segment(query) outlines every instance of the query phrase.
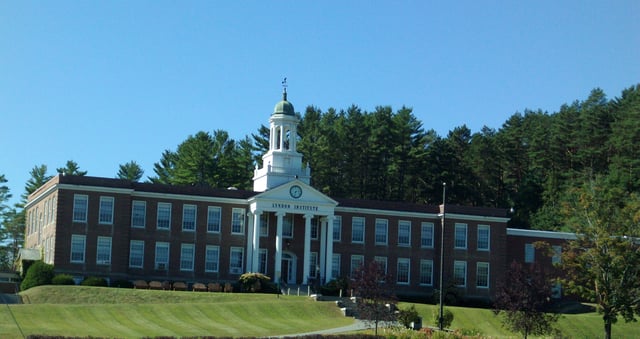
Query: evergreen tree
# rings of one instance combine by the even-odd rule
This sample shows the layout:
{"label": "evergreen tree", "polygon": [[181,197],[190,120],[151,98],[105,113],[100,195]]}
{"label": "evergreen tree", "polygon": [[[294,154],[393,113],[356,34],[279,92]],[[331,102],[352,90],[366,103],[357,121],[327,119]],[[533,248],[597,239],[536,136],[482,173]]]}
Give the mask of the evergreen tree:
{"label": "evergreen tree", "polygon": [[124,164],[119,165],[119,169],[117,174],[117,178],[122,179],[129,180],[134,182],[138,182],[142,177],[144,173],[143,169],[141,168],[139,164],[134,161],[131,161]]}
{"label": "evergreen tree", "polygon": [[47,170],[47,166],[43,164],[44,165],[36,166],[29,172],[31,176],[26,183],[25,188],[25,192],[21,195],[22,203],[26,203],[29,195],[34,192],[52,178],[52,176],[46,174]]}
{"label": "evergreen tree", "polygon": [[70,175],[85,176],[87,173],[87,171],[80,171],[78,164],[74,161],[72,160],[68,160],[65,165],[65,167],[58,168],[56,169],[57,173],[65,175]]}

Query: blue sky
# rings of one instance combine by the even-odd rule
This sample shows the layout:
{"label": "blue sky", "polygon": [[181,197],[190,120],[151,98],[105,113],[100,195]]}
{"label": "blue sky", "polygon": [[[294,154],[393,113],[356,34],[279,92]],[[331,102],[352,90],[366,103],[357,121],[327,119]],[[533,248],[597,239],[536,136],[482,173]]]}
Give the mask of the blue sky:
{"label": "blue sky", "polygon": [[70,158],[91,176],[115,177],[119,165],[134,159],[145,169],[145,176],[154,175],[153,166],[165,149],[175,150],[178,144],[197,131],[227,130],[235,140],[253,133],[267,121],[275,103],[281,99],[281,79],[287,76],[289,99],[300,113],[310,104],[325,111],[330,107],[345,109],[353,104],[371,112],[378,105],[409,106],[427,129],[433,128],[442,136],[464,123],[475,133],[485,125],[498,129],[509,116],[526,108],[556,112],[562,104],[585,99],[593,88],[600,87],[611,98],[640,81],[640,1],[373,1],[0,1],[0,174],[5,174],[13,196],[19,197],[34,165],[47,164],[51,175]]}

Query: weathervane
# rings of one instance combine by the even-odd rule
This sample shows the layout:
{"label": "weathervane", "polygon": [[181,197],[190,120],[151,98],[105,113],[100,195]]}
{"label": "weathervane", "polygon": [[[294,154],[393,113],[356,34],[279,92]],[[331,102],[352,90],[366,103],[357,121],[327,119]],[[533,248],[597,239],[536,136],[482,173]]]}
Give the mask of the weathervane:
{"label": "weathervane", "polygon": [[282,79],[283,95],[283,100],[286,101],[287,99],[287,94],[286,89],[288,85],[287,84],[287,79],[285,76],[283,80]]}

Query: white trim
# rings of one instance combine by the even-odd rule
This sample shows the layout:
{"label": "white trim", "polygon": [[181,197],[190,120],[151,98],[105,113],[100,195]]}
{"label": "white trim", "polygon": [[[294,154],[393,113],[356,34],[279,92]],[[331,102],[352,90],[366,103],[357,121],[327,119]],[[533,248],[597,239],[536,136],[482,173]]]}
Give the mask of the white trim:
{"label": "white trim", "polygon": [[[440,220],[439,214],[433,213],[426,213],[402,211],[384,210],[376,209],[358,208],[342,207],[339,205],[335,207],[335,212],[351,213],[356,214],[366,214],[382,216],[389,216],[404,217],[424,219],[432,219],[436,221]],[[492,217],[472,215],[452,213],[446,213],[447,218],[470,221],[500,222],[508,222],[511,218],[501,217]]]}
{"label": "white trim", "polygon": [[565,232],[543,231],[537,230],[519,229],[513,228],[507,228],[506,232],[508,236],[516,236],[531,237],[544,238],[555,239],[572,240],[576,240],[577,236],[573,233]]}

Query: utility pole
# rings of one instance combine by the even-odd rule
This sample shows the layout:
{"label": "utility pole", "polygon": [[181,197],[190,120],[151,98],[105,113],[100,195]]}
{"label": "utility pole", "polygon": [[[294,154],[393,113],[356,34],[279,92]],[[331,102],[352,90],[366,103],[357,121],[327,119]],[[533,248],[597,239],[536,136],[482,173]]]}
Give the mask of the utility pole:
{"label": "utility pole", "polygon": [[443,287],[443,269],[444,243],[445,221],[445,211],[446,189],[446,183],[443,183],[443,190],[442,205],[439,206],[440,210],[439,216],[441,217],[441,233],[440,256],[440,264],[439,287],[440,291],[439,296],[439,320],[438,318],[439,326],[439,330],[443,330],[444,326],[443,303],[444,288]]}

